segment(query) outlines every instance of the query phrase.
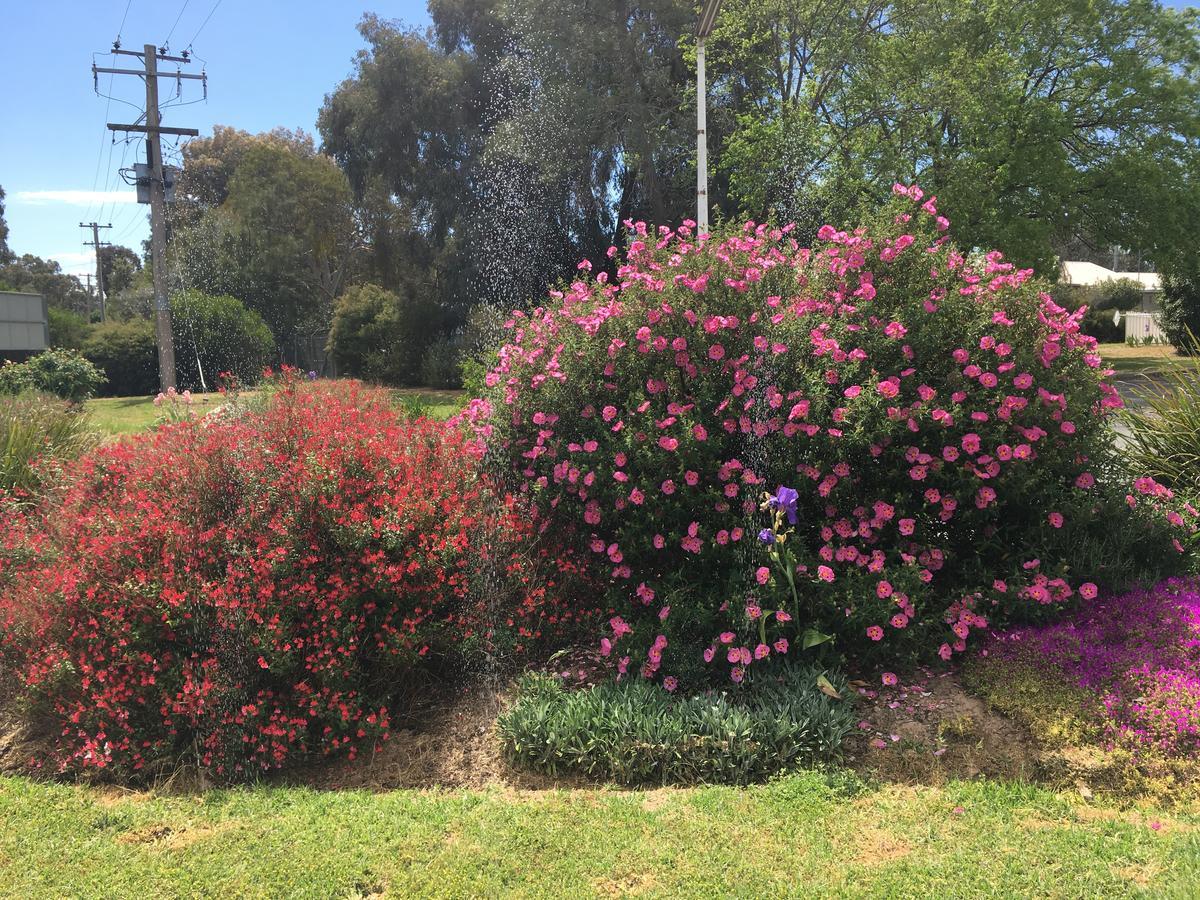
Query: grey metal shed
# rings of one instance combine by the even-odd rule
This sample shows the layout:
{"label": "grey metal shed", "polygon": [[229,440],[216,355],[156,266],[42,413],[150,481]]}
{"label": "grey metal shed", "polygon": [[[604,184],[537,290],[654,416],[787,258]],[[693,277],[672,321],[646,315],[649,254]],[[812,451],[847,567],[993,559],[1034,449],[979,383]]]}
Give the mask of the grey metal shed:
{"label": "grey metal shed", "polygon": [[0,291],[0,361],[7,359],[22,361],[48,348],[49,344],[49,329],[47,303],[41,294]]}

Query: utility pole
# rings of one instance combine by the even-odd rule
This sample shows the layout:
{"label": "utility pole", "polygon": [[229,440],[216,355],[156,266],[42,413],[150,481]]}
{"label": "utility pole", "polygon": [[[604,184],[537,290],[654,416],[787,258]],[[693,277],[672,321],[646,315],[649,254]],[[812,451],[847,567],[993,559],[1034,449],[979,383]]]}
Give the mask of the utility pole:
{"label": "utility pole", "polygon": [[166,201],[161,149],[161,135],[198,136],[198,129],[162,127],[159,107],[158,77],[170,77],[181,83],[184,79],[204,81],[206,94],[206,74],[185,74],[180,71],[159,73],[158,62],[165,61],[186,64],[191,62],[186,50],[181,56],[169,56],[151,44],[145,44],[142,52],[121,49],[115,44],[112,53],[140,57],[143,63],[143,70],[93,67],[94,79],[101,73],[136,75],[144,78],[146,94],[146,125],[107,123],[110,130],[145,134],[150,175],[151,238],[152,271],[155,300],[156,324],[161,391],[176,387],[175,363],[171,316],[166,286]]}
{"label": "utility pole", "polygon": [[707,234],[709,230],[708,181],[706,123],[706,99],[705,42],[715,26],[715,20],[721,4],[721,0],[705,0],[697,26],[696,66],[697,70],[697,230],[699,234]]}
{"label": "utility pole", "polygon": [[84,242],[84,246],[91,246],[95,248],[96,258],[96,267],[97,295],[101,321],[106,321],[106,293],[103,269],[102,248],[112,244],[100,242],[99,233],[100,228],[111,229],[113,225],[100,225],[96,222],[86,223],[80,222],[79,227],[92,229],[93,242]]}

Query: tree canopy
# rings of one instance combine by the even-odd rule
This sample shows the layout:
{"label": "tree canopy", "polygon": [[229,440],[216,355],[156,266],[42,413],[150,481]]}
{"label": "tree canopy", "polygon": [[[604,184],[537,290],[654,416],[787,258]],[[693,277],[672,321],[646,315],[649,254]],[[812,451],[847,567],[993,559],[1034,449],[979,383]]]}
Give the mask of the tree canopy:
{"label": "tree canopy", "polygon": [[748,0],[727,8],[712,39],[718,115],[731,131],[718,163],[730,176],[738,206],[752,215],[767,212],[813,222],[838,216],[896,180],[919,182],[938,197],[964,243],[1001,249],[1018,261],[1051,272],[1056,252],[1075,238],[1100,246],[1120,245],[1160,259],[1188,241],[1186,222],[1198,220],[1194,176],[1200,133],[1197,14],[1166,9],[1148,0],[985,0],[979,3],[962,0]]}
{"label": "tree canopy", "polygon": [[[714,158],[710,202],[715,216],[790,219],[810,233],[825,221],[845,222],[886,193],[894,181],[918,181],[938,199],[966,245],[998,249],[1049,274],[1065,247],[1121,248],[1150,264],[1186,247],[1200,210],[1196,176],[1200,119],[1198,16],[1145,0],[747,0],[724,6],[709,44],[709,146]],[[628,218],[675,223],[694,214],[694,5],[673,0],[429,0],[432,27],[425,33],[369,15],[359,24],[365,43],[353,75],[327,96],[318,121],[324,149],[346,172],[367,237],[366,276],[391,289],[419,287],[456,313],[480,299],[512,305],[539,295],[546,282],[569,276],[579,258],[601,261]]]}
{"label": "tree canopy", "polygon": [[235,296],[263,318],[286,354],[294,338],[328,330],[333,304],[353,269],[358,243],[357,221],[346,177],[329,157],[317,153],[309,135],[279,129],[257,136],[218,125],[211,138],[192,141],[186,147],[173,218],[169,269],[175,290],[197,289],[209,294]]}

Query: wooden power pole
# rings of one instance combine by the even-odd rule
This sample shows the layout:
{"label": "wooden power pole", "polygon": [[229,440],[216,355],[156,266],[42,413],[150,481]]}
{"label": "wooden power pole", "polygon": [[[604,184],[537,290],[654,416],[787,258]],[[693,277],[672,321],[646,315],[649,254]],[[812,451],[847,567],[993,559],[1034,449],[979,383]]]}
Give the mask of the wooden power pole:
{"label": "wooden power pole", "polygon": [[100,228],[111,229],[113,225],[100,225],[96,222],[82,223],[78,224],[82,228],[88,228],[92,230],[93,242],[84,242],[84,246],[91,246],[95,248],[96,260],[97,297],[101,321],[106,321],[106,290],[103,270],[102,247],[112,245],[100,242],[99,233]]}
{"label": "wooden power pole", "polygon": [[160,61],[190,64],[189,55],[171,56],[159,52],[154,44],[145,44],[142,52],[114,48],[112,53],[141,57],[145,70],[93,67],[94,78],[101,73],[136,75],[144,77],[146,94],[146,125],[108,123],[109,130],[146,134],[150,189],[152,274],[155,299],[156,325],[161,391],[176,387],[175,360],[170,307],[166,283],[166,189],[161,149],[161,135],[198,136],[198,129],[162,127],[159,107],[158,77],[169,77],[179,82],[185,79],[206,81],[206,75],[185,74],[180,71],[160,73],[157,66]]}

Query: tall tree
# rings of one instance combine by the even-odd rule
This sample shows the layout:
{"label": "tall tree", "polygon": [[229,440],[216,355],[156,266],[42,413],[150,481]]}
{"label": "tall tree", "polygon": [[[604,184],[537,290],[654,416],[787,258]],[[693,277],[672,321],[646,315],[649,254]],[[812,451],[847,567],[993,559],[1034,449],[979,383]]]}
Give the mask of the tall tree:
{"label": "tall tree", "polygon": [[5,193],[2,186],[0,186],[0,264],[10,263],[14,256],[8,246],[7,242],[9,230],[4,215],[5,208],[4,203],[5,197]]}
{"label": "tall tree", "polygon": [[754,214],[841,218],[864,197],[877,195],[895,180],[917,180],[936,193],[965,243],[1003,249],[1019,261],[1051,269],[1056,249],[1077,238],[1099,246],[1118,244],[1152,257],[1168,255],[1187,242],[1200,210],[1179,195],[1200,137],[1200,51],[1196,12],[1173,11],[1147,0],[751,0],[729,8],[711,42],[720,112],[731,133],[717,160],[730,174],[741,207]]}
{"label": "tall tree", "polygon": [[333,303],[347,281],[354,264],[358,243],[358,227],[347,178],[328,157],[318,154],[308,134],[278,130],[260,136],[218,126],[212,138],[189,143],[178,190],[182,192],[171,239],[171,272],[174,290],[197,289],[216,295],[226,294],[238,298],[266,321],[289,360],[294,342],[329,329]]}
{"label": "tall tree", "polygon": [[142,260],[134,251],[127,247],[119,245],[108,245],[101,248],[101,264],[104,280],[105,290],[108,296],[113,297],[123,292],[132,286],[138,273],[142,270]]}
{"label": "tall tree", "polygon": [[677,45],[694,20],[690,6],[677,0],[485,0],[430,0],[431,30],[425,34],[367,15],[359,27],[369,47],[358,55],[355,74],[327,98],[319,119],[324,149],[347,171],[370,235],[370,276],[391,288],[416,281],[461,315],[470,303],[486,299],[513,305],[541,294],[547,282],[567,276],[581,257],[601,259],[628,217],[670,221],[684,217],[692,206],[691,113],[685,106],[690,75]]}
{"label": "tall tree", "polygon": [[77,277],[63,273],[58,261],[44,259],[30,254],[25,254],[19,257],[12,257],[8,263],[0,265],[0,283],[4,289],[42,294],[51,307],[71,311],[87,317],[91,311],[91,297]]}

